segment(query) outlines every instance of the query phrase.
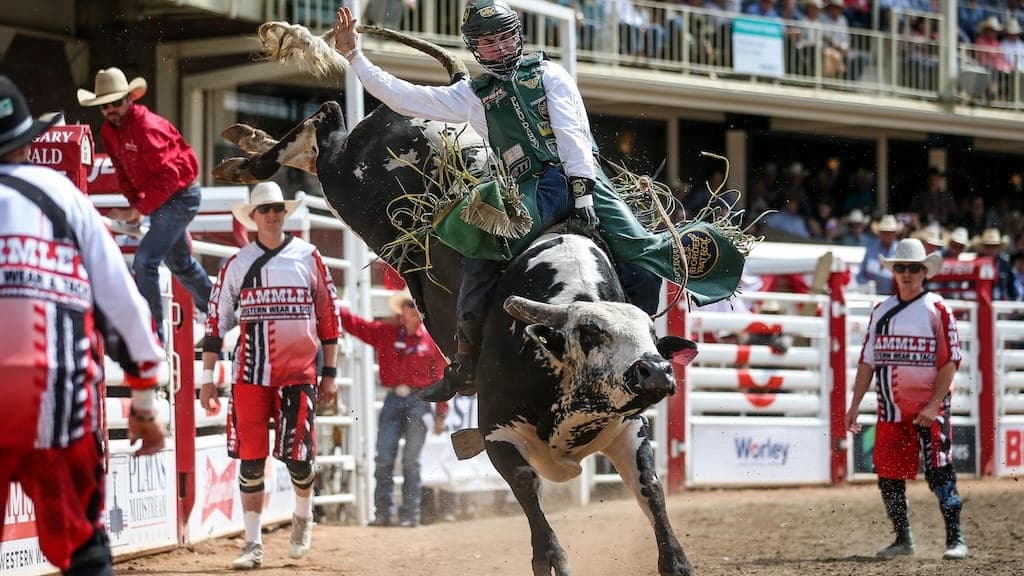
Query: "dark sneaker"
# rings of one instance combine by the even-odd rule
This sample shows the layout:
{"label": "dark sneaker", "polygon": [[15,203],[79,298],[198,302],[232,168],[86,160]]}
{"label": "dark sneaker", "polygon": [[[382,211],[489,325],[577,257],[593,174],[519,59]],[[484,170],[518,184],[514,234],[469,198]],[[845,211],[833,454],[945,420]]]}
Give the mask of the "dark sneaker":
{"label": "dark sneaker", "polygon": [[263,557],[263,547],[261,543],[253,542],[247,542],[239,557],[233,563],[233,568],[237,570],[247,570],[257,568],[262,565]]}
{"label": "dark sneaker", "polygon": [[912,539],[909,540],[898,538],[895,542],[877,553],[878,557],[888,558],[892,557],[910,555],[915,554],[915,546]]}
{"label": "dark sneaker", "polygon": [[393,525],[391,521],[387,519],[381,518],[376,518],[368,523],[367,526],[372,527],[390,527]]}

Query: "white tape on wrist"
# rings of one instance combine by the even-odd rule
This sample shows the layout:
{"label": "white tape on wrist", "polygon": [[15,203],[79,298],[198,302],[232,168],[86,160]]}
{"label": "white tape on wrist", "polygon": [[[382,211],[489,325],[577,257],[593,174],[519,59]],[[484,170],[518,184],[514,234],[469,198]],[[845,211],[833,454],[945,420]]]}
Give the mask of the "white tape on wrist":
{"label": "white tape on wrist", "polygon": [[211,384],[215,383],[215,375],[214,370],[210,369],[206,369],[202,371],[201,384]]}
{"label": "white tape on wrist", "polygon": [[575,208],[581,208],[595,205],[594,204],[593,198],[592,194],[586,194],[586,195],[579,197],[575,199]]}
{"label": "white tape on wrist", "polygon": [[132,407],[136,410],[143,410],[150,411],[155,410],[155,389],[138,390],[131,390],[131,399]]}

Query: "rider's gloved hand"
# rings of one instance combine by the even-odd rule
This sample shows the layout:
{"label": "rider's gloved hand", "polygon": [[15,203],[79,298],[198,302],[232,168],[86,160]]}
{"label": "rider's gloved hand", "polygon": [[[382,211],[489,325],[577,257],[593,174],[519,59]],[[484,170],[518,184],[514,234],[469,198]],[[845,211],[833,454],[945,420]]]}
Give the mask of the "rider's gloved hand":
{"label": "rider's gloved hand", "polygon": [[599,224],[599,220],[594,209],[592,192],[594,185],[594,181],[587,178],[574,176],[569,178],[569,186],[574,198],[574,209],[567,224],[571,232],[587,235],[594,234]]}

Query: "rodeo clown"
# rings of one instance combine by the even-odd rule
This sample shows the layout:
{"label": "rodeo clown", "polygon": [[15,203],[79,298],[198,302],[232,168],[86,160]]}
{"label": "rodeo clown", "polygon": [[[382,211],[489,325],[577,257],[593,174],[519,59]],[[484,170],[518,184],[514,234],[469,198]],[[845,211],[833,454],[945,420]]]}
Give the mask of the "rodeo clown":
{"label": "rodeo clown", "polygon": [[[670,234],[649,234],[617,193],[595,159],[596,150],[583,100],[570,74],[540,52],[523,57],[522,25],[517,14],[502,0],[483,0],[467,5],[461,28],[466,45],[487,73],[475,79],[462,79],[449,86],[419,86],[399,79],[371,63],[360,51],[355,19],[348,7],[339,8],[334,30],[335,47],[347,60],[367,91],[399,114],[445,122],[468,122],[493,149],[509,179],[514,180],[528,216],[526,230],[510,241],[505,255],[480,255],[440,238],[462,254],[462,278],[457,307],[457,356],[445,371],[444,377],[420,396],[428,401],[444,401],[458,393],[471,394],[476,390],[471,382],[489,296],[506,261],[529,245],[544,230],[567,219],[570,231],[588,235],[597,230],[609,247],[628,299],[651,315],[657,311],[662,277],[682,286],[686,274]],[[698,304],[706,304],[732,296],[742,271],[743,254],[708,224],[693,224],[682,231],[690,272],[685,286]]]}

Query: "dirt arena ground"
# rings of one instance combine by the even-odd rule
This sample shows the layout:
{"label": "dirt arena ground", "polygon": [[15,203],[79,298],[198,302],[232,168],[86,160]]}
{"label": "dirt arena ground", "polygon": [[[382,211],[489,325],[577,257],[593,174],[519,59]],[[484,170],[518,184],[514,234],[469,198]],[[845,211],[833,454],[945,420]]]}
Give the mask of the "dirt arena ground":
{"label": "dirt arena ground", "polygon": [[[963,562],[941,561],[944,533],[935,499],[922,479],[910,484],[911,518],[918,547],[917,556],[885,561],[874,559],[874,551],[891,541],[892,535],[875,485],[859,484],[839,489],[824,488],[692,491],[669,498],[668,506],[673,525],[700,576],[850,576],[1024,575],[1024,479],[961,480],[961,492],[965,500],[964,525],[971,556]],[[287,529],[265,534],[266,558],[260,575],[329,574],[344,576],[456,575],[519,576],[529,574],[529,530],[522,515],[506,515],[410,528],[377,528],[319,525],[315,528],[313,548],[307,557],[296,562],[287,558]],[[656,550],[649,524],[631,498],[613,498],[582,508],[563,507],[547,514],[578,576],[657,575]],[[119,563],[115,573],[127,575],[155,574],[166,575],[226,574],[242,543],[238,537],[204,542],[194,547]]]}

